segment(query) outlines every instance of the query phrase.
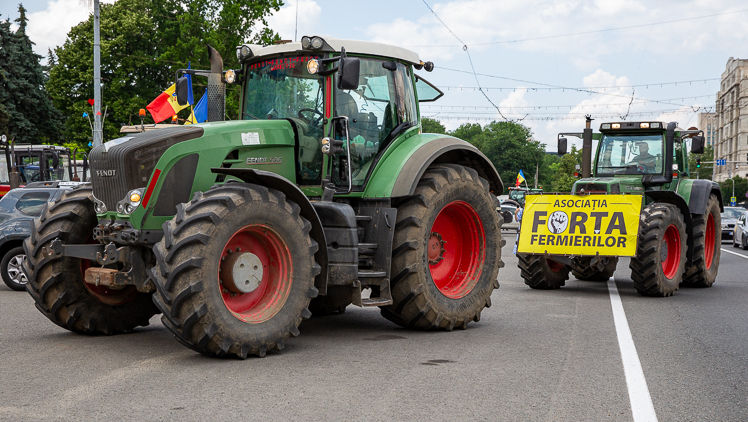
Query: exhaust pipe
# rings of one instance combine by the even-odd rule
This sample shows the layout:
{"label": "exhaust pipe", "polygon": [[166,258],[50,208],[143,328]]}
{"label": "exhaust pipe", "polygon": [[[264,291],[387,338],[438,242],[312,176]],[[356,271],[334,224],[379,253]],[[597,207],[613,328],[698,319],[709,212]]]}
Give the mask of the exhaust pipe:
{"label": "exhaust pipe", "polygon": [[207,104],[208,112],[207,121],[223,121],[225,114],[225,95],[226,89],[222,74],[223,72],[223,61],[221,56],[217,50],[208,44],[209,61],[212,70],[208,76],[207,97]]}
{"label": "exhaust pipe", "polygon": [[582,141],[583,139],[582,160],[582,177],[587,178],[591,177],[592,134],[591,123],[592,120],[591,115],[586,115],[586,125],[583,134]]}

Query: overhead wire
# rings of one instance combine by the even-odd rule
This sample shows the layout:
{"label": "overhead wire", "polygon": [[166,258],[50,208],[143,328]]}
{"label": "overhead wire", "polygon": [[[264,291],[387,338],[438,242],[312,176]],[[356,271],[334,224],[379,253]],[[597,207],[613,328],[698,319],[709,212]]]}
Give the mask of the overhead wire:
{"label": "overhead wire", "polygon": [[[479,91],[485,98],[496,110],[503,119],[509,121],[511,120],[504,115],[498,105],[495,104],[481,87],[477,72],[474,65],[468,46],[462,40],[441,18],[429,4],[426,0],[421,0],[424,4],[435,17],[447,30],[450,34],[462,44],[462,50],[466,53],[470,67]],[[516,121],[520,121],[523,119],[519,119]]]}
{"label": "overhead wire", "polygon": [[[600,33],[626,30],[684,22],[721,16],[748,12],[748,8],[715,13],[705,15],[671,19],[653,22],[629,25],[617,27],[602,28],[593,30],[581,31],[542,36],[517,39],[480,42],[467,44],[461,41],[461,45],[468,46],[479,46],[509,44],[521,43],[525,42],[570,37]],[[454,44],[423,44],[421,45],[411,45],[414,47],[454,47]]]}

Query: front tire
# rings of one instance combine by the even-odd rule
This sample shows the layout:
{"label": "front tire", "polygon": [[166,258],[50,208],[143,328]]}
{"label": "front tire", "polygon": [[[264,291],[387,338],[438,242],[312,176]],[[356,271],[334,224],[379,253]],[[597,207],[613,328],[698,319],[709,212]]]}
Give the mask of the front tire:
{"label": "front tire", "polygon": [[496,198],[490,193],[487,181],[480,177],[474,169],[452,164],[444,164],[430,167],[420,180],[414,194],[398,206],[397,221],[395,227],[391,287],[393,304],[380,308],[384,317],[401,326],[420,329],[442,329],[465,328],[470,321],[479,321],[481,310],[491,305],[490,293],[499,286],[497,276],[501,263],[501,225],[496,209]]}
{"label": "front tire", "polygon": [[662,297],[671,296],[678,288],[685,270],[687,243],[684,219],[679,209],[675,205],[660,203],[654,203],[645,207],[640,217],[639,238],[636,255],[630,260],[631,277],[638,292],[645,296],[658,296]]}
{"label": "front tire", "polygon": [[157,312],[148,293],[139,293],[133,285],[118,290],[86,284],[83,276],[86,268],[91,265],[90,261],[66,256],[45,256],[44,252],[56,237],[66,244],[88,244],[97,221],[92,202],[93,195],[90,187],[81,187],[64,193],[58,201],[49,203],[39,218],[35,219],[31,236],[23,243],[27,257],[23,266],[28,277],[27,289],[34,300],[37,308],[54,323],[73,332],[92,335],[109,335],[128,332],[139,326],[147,326],[151,317]]}
{"label": "front tire", "polygon": [[249,183],[228,183],[196,194],[190,202],[178,205],[176,217],[164,224],[164,237],[154,247],[156,265],[151,271],[157,290],[153,300],[163,313],[162,321],[180,342],[196,351],[209,356],[245,358],[249,355],[264,356],[267,352],[282,350],[288,337],[300,335],[298,327],[302,319],[312,316],[308,308],[311,298],[317,296],[314,280],[321,270],[313,257],[319,245],[310,238],[311,224],[300,215],[300,207],[279,191]]}
{"label": "front tire", "polygon": [[692,232],[692,240],[689,250],[689,259],[685,271],[683,285],[691,287],[711,287],[716,280],[718,271],[721,252],[721,217],[719,203],[716,195],[710,195],[704,215],[693,215]]}
{"label": "front tire", "polygon": [[23,263],[26,257],[24,250],[22,246],[18,246],[7,251],[0,262],[0,273],[5,284],[11,289],[17,291],[24,291],[28,280],[23,270]]}
{"label": "front tire", "polygon": [[565,265],[552,260],[542,255],[537,255],[518,253],[518,265],[521,272],[521,276],[524,280],[525,284],[534,289],[549,290],[558,289],[564,285],[569,276],[569,268]]}

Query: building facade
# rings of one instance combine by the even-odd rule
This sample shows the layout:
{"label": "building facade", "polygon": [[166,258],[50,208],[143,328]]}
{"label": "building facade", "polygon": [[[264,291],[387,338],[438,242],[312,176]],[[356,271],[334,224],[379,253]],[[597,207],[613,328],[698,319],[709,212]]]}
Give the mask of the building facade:
{"label": "building facade", "polygon": [[748,59],[737,59],[730,57],[727,62],[725,70],[722,75],[720,87],[716,101],[716,124],[717,138],[714,147],[714,158],[727,160],[727,164],[723,166],[713,165],[714,181],[724,181],[735,175],[748,178]]}
{"label": "building facade", "polygon": [[712,112],[708,112],[704,113],[698,113],[698,129],[703,130],[705,138],[706,145],[710,146],[714,146],[716,142],[717,138],[716,122],[717,114]]}

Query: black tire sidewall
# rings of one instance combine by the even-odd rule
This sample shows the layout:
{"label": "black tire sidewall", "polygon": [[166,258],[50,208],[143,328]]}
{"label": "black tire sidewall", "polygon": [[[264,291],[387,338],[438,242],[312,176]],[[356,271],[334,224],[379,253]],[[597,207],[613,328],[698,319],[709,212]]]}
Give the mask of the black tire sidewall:
{"label": "black tire sidewall", "polygon": [[[263,343],[277,340],[277,333],[287,331],[289,326],[296,326],[299,318],[309,302],[308,292],[313,286],[314,277],[311,266],[313,254],[304,238],[303,220],[290,213],[282,206],[273,202],[257,201],[249,201],[243,205],[232,210],[222,219],[205,248],[205,260],[202,269],[204,292],[209,314],[213,316],[213,321],[221,326],[221,331],[227,331],[237,338],[255,338]],[[282,308],[268,320],[258,323],[247,323],[236,318],[224,303],[219,287],[218,274],[220,256],[229,239],[240,229],[251,224],[263,224],[272,228],[288,247],[293,265],[291,290]]]}
{"label": "black tire sidewall", "polygon": [[[497,255],[494,251],[500,250],[500,230],[497,222],[498,216],[495,210],[495,204],[491,202],[481,187],[465,179],[459,179],[444,186],[434,195],[430,197],[427,203],[428,212],[422,235],[423,249],[422,256],[424,265],[421,270],[425,276],[424,292],[428,300],[437,303],[436,307],[446,311],[450,317],[459,317],[463,315],[466,309],[479,309],[483,307],[487,298],[492,293],[495,280],[491,279],[492,269],[499,264]],[[456,201],[463,201],[470,205],[478,216],[483,227],[485,247],[484,252],[485,256],[479,279],[469,293],[463,297],[456,299],[445,296],[437,287],[431,275],[428,265],[428,243],[434,222],[440,211],[447,205]]]}
{"label": "black tire sidewall", "polygon": [[17,283],[11,279],[8,273],[8,266],[10,261],[14,256],[21,255],[26,255],[22,246],[17,246],[7,251],[0,262],[0,270],[4,283],[10,288],[16,291],[24,291],[26,288],[26,284]]}

